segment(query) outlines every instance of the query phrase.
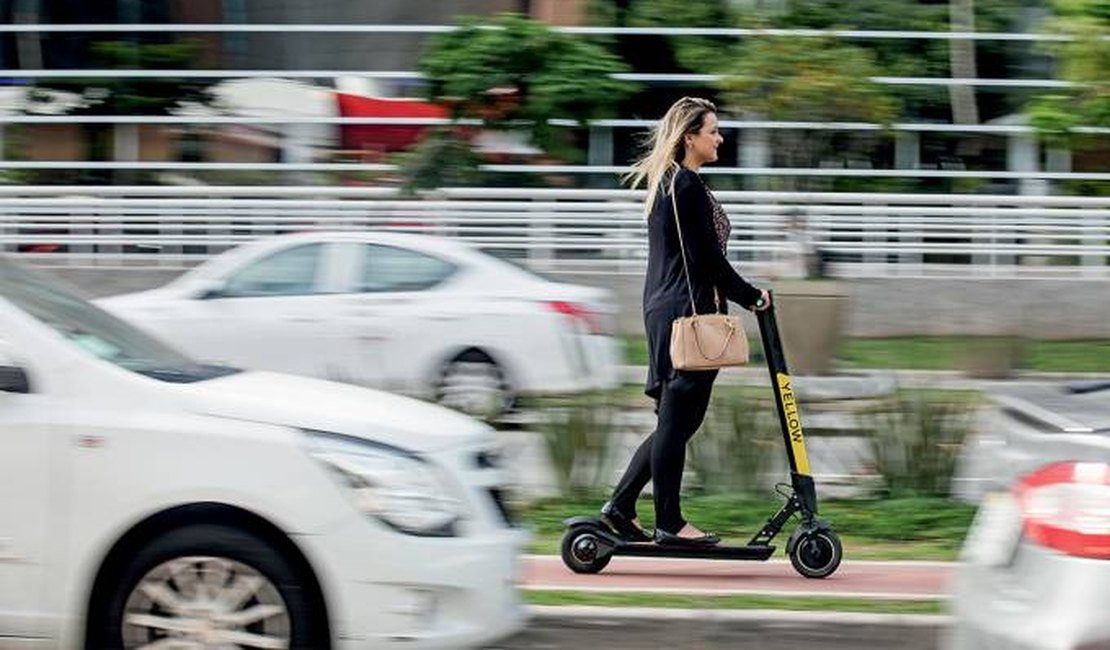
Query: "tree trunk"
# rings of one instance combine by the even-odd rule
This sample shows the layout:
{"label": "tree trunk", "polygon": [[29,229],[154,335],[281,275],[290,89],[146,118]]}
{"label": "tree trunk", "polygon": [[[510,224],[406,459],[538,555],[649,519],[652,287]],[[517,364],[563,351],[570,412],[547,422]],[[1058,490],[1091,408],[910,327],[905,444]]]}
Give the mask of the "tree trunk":
{"label": "tree trunk", "polygon": [[[109,126],[102,124],[84,124],[81,128],[84,140],[85,148],[84,160],[94,162],[108,160],[111,149]],[[100,170],[84,169],[72,173],[80,184],[102,184],[109,183],[111,178],[111,172]]]}
{"label": "tree trunk", "polygon": [[[967,39],[949,39],[951,75],[956,78],[971,79],[977,77],[975,50],[975,41]],[[950,101],[954,124],[977,124],[979,120],[974,87],[951,85],[950,90]],[[975,17],[974,0],[949,0],[950,22],[950,32],[975,32]]]}
{"label": "tree trunk", "polygon": [[[135,124],[113,124],[112,141],[113,160],[117,162],[134,162],[140,160],[140,149],[139,126]],[[116,170],[112,175],[114,184],[127,184],[134,181],[138,174],[133,170]]]}
{"label": "tree trunk", "polygon": [[[36,32],[27,32],[15,34],[18,67],[25,69],[43,69],[42,43],[41,33]],[[42,22],[40,0],[15,0],[13,15],[13,21],[17,24],[38,24]]]}

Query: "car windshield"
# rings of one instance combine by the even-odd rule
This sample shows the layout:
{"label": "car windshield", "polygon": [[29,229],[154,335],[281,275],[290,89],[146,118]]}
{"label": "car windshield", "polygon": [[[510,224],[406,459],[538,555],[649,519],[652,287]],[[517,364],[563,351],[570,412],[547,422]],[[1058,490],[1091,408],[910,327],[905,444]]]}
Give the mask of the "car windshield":
{"label": "car windshield", "polygon": [[235,369],[198,363],[135,327],[99,308],[42,274],[0,257],[0,296],[44,324],[87,353],[128,370],[163,381],[189,383],[234,373]]}

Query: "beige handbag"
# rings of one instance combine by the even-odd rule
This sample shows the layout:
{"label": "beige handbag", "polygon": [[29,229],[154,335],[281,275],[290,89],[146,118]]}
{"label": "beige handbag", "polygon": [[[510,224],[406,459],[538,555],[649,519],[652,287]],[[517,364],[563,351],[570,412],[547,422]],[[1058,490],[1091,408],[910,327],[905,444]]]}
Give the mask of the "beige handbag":
{"label": "beige handbag", "polygon": [[[692,316],[676,318],[672,324],[669,352],[674,370],[707,370],[748,364],[749,355],[748,340],[741,321],[739,317],[721,313],[699,315],[696,309],[689,275],[674,189],[672,180],[671,194],[687,286],[690,296]],[[714,287],[715,304],[720,312],[720,299]]]}

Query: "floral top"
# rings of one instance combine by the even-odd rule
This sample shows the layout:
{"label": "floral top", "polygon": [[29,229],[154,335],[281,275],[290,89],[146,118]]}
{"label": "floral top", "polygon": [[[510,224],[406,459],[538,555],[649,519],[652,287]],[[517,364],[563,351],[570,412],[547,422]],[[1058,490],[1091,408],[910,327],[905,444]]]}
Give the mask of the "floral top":
{"label": "floral top", "polygon": [[731,228],[731,223],[723,207],[712,193],[706,188],[710,201],[712,205],[714,225],[719,246],[723,254],[727,252],[727,244]]}
{"label": "floral top", "polygon": [[709,188],[704,182],[699,174],[693,171],[693,175],[698,179],[710,200],[712,208],[712,217],[719,247],[722,253],[727,255],[727,244],[731,229],[731,223],[723,207]]}

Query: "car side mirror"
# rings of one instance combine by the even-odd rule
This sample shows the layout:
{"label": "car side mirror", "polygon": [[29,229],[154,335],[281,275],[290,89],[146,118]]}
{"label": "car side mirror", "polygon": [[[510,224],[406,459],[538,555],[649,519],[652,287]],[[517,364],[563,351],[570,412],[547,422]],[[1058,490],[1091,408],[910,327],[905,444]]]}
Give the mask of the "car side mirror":
{"label": "car side mirror", "polygon": [[31,392],[30,382],[24,369],[18,366],[4,365],[0,365],[0,391],[5,392],[26,394]]}
{"label": "car side mirror", "polygon": [[201,290],[197,296],[197,300],[208,300],[221,298],[227,296],[226,289],[226,283],[217,280]]}

